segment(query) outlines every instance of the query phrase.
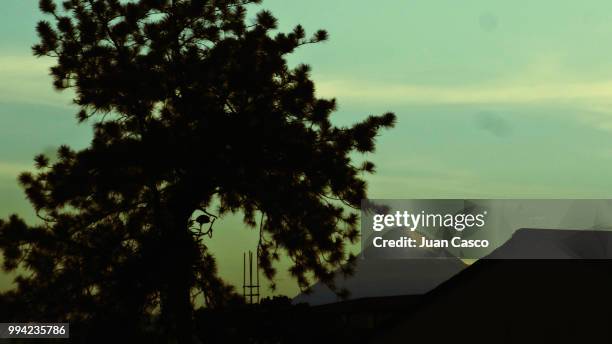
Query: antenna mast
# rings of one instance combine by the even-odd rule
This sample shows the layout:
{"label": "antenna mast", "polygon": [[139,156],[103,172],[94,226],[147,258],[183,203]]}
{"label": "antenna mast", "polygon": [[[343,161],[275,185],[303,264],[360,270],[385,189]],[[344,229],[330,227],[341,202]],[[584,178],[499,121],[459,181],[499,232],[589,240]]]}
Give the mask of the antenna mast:
{"label": "antenna mast", "polygon": [[[253,256],[253,252],[249,250],[248,253],[248,285],[247,282],[247,252],[243,253],[243,296],[246,301],[250,304],[259,303],[260,299],[259,271],[259,266],[257,256],[254,262]],[[253,262],[255,265],[255,281],[253,281]]]}

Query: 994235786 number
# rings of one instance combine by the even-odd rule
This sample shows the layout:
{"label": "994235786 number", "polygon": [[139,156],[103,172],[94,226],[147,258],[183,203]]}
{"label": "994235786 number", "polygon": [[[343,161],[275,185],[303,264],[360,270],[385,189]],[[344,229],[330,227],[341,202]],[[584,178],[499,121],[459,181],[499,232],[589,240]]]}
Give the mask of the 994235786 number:
{"label": "994235786 number", "polygon": [[69,338],[69,323],[0,323],[0,338]]}

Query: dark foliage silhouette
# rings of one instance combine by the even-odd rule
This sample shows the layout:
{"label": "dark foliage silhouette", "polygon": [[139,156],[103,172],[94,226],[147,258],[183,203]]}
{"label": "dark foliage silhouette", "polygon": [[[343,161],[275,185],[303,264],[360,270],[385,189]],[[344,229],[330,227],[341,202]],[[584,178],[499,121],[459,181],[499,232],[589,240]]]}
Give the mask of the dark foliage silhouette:
{"label": "dark foliage silhouette", "polygon": [[193,296],[201,292],[209,309],[221,308],[238,297],[217,275],[215,260],[203,241],[214,231],[214,219],[229,213],[242,213],[245,224],[260,230],[258,257],[265,276],[274,281],[274,263],[284,254],[293,262],[290,272],[304,289],[315,279],[329,282],[338,267],[348,271],[354,258],[346,253],[345,245],[358,237],[356,208],[366,195],[366,184],[361,175],[375,171],[372,162],[356,163],[351,159],[355,153],[373,152],[379,129],[393,127],[395,115],[372,116],[350,127],[335,127],[329,120],[336,107],[335,100],[316,98],[308,66],[288,67],[285,57],[301,46],[326,40],[326,31],[318,31],[309,39],[300,25],[288,33],[276,32],[276,19],[265,10],[248,19],[247,7],[261,1],[237,0],[71,0],[60,2],[40,0],[40,8],[51,20],[38,23],[39,43],[32,48],[36,56],[54,57],[57,63],[50,69],[57,90],[74,89],[79,121],[94,124],[94,137],[89,147],[78,151],[65,146],[58,148],[58,160],[52,163],[43,155],[35,157],[37,172],[21,174],[20,182],[42,222],[29,226],[15,215],[0,223],[0,244],[4,257],[4,269],[22,271],[14,289],[0,297],[4,321],[67,321],[80,325],[85,341],[103,341],[110,325],[119,323],[125,337],[140,338],[151,328],[161,328],[165,342],[191,343],[194,331]]}

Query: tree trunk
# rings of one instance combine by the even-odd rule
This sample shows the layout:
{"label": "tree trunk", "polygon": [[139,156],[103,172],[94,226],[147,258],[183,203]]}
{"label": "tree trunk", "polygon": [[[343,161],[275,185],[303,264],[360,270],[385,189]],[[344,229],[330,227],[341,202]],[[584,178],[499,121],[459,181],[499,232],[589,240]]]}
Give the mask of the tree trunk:
{"label": "tree trunk", "polygon": [[162,294],[161,315],[168,343],[187,344],[192,344],[194,334],[192,314],[193,308],[191,301],[192,271],[194,243],[188,227],[189,214],[183,209],[174,207],[169,210],[162,229],[161,243],[163,252],[162,269]]}

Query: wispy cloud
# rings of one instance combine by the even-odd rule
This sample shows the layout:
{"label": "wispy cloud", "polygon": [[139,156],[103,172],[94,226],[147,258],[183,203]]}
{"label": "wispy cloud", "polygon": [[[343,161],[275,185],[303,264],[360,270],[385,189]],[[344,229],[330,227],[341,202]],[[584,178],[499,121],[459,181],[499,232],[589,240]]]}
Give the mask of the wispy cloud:
{"label": "wispy cloud", "polygon": [[[547,104],[568,103],[595,104],[608,103],[612,97],[612,78],[601,78],[590,69],[578,70],[567,62],[562,52],[549,51],[534,53],[529,62],[513,70],[508,70],[489,80],[474,82],[455,80],[447,85],[421,83],[376,81],[325,75],[316,76],[318,95],[326,97],[336,97],[343,101],[349,101],[394,104],[417,104],[421,105],[484,104]],[[466,80],[470,79],[466,74]]]}
{"label": "wispy cloud", "polygon": [[[318,96],[336,98],[342,103],[378,105],[393,107],[409,105],[424,106],[444,106],[507,107],[517,106],[556,109],[564,109],[563,114],[572,116],[577,123],[602,130],[612,131],[612,78],[593,72],[591,67],[579,71],[576,66],[568,63],[562,53],[548,52],[540,52],[531,57],[531,61],[516,70],[508,71],[487,81],[472,82],[457,80],[447,84],[375,81],[341,76],[323,75],[315,75]],[[479,126],[497,136],[508,135],[511,128],[498,116],[478,116],[477,121]],[[562,115],[557,112],[551,111],[552,115]],[[540,110],[533,114],[543,114]]]}
{"label": "wispy cloud", "polygon": [[398,104],[440,105],[457,104],[518,104],[572,102],[599,102],[612,100],[612,80],[584,82],[542,83],[534,82],[522,83],[503,83],[493,82],[475,85],[447,86],[437,86],[383,83],[355,80],[320,80],[317,84],[317,94],[324,97],[335,97],[345,101]]}
{"label": "wispy cloud", "polygon": [[25,56],[4,56],[0,57],[0,102],[22,103],[66,107],[70,106],[73,93],[69,91],[61,92],[55,91],[52,86],[52,80],[49,74],[49,68],[53,65],[54,61],[50,58],[36,58],[32,56],[23,55]]}
{"label": "wispy cloud", "polygon": [[9,162],[0,162],[0,178],[3,179],[9,178],[13,179],[18,177],[20,173],[33,169],[33,166],[28,164]]}
{"label": "wispy cloud", "polygon": [[0,56],[0,72],[3,75],[18,75],[20,76],[30,74],[40,74],[44,75],[48,74],[48,70],[53,64],[53,59],[49,58],[37,58],[33,56],[25,55],[21,56]]}
{"label": "wispy cloud", "polygon": [[[481,83],[445,85],[434,85],[376,81],[347,78],[342,76],[316,76],[317,94],[324,97],[337,97],[341,103],[395,105],[548,105],[556,106],[563,105],[576,110],[577,120],[600,129],[612,131],[612,80],[581,80],[565,66],[562,58],[554,54],[542,54],[535,57],[522,71],[508,74],[506,77]],[[0,102],[33,104],[49,106],[71,107],[72,91],[58,92],[53,90],[48,70],[55,62],[50,58],[37,58],[27,55],[21,56],[0,56]]]}

